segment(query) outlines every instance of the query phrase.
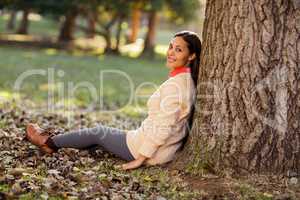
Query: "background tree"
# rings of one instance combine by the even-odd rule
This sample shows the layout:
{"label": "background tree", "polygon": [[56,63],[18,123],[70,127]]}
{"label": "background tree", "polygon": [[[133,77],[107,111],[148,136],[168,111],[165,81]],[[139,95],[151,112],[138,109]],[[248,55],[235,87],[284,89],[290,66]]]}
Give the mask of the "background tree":
{"label": "background tree", "polygon": [[10,31],[15,29],[16,15],[17,14],[16,10],[11,10],[9,15],[9,19],[6,26],[6,29]]}
{"label": "background tree", "polygon": [[[122,24],[128,19],[132,6],[135,2],[133,1],[129,2],[122,0],[115,1],[97,1],[98,5],[89,9],[95,9],[96,17],[96,27],[95,32],[99,35],[103,36],[106,42],[106,46],[105,51],[107,53],[119,53],[119,47],[122,34]],[[115,27],[115,32],[114,30]]]}
{"label": "background tree", "polygon": [[27,34],[29,26],[29,16],[30,12],[38,13],[44,15],[48,15],[57,18],[64,16],[64,20],[60,29],[59,40],[67,41],[73,39],[73,31],[75,24],[76,13],[77,9],[76,9],[78,4],[79,6],[81,2],[82,4],[82,0],[45,0],[47,1],[39,0],[25,0],[27,1],[19,0],[6,0],[4,6],[13,12],[14,11],[22,11],[22,18],[19,26],[17,29],[17,34]]}
{"label": "background tree", "polygon": [[222,1],[211,1],[207,1],[206,16],[203,38],[203,45],[201,57],[198,91],[196,106],[196,113],[193,128],[184,150],[174,164],[178,167],[186,167],[190,172],[199,173],[204,168],[216,172],[228,171],[240,173],[285,173],[289,171],[300,173],[300,124],[299,120],[300,112],[300,59],[299,55],[300,33],[299,21],[300,17],[300,6],[298,2],[292,0],[280,1],[274,0],[240,1],[236,0]]}
{"label": "background tree", "polygon": [[130,32],[129,41],[130,42],[132,43],[136,41],[139,32],[140,26],[140,24],[142,13],[141,11],[142,3],[138,2],[134,4],[133,7],[131,15],[131,28]]}
{"label": "background tree", "polygon": [[24,10],[29,9],[36,13],[38,13],[46,17],[50,17],[56,20],[61,20],[61,25],[59,30],[58,39],[60,41],[70,41],[74,38],[74,34],[76,22],[76,18],[81,11],[82,5],[90,3],[92,0],[87,1],[79,0],[45,0],[47,1],[39,0],[33,0],[27,1],[15,0],[11,4],[15,6],[17,10]]}
{"label": "background tree", "polygon": [[147,30],[144,41],[144,46],[142,52],[140,56],[145,57],[150,57],[150,58],[154,57],[155,39],[156,25],[157,27],[158,21],[158,13],[163,7],[164,0],[152,0],[154,1],[150,1],[144,5],[145,9],[146,10],[148,15],[147,18],[147,22],[148,22],[147,26]]}
{"label": "background tree", "polygon": [[[30,0],[26,1],[18,0],[6,0],[5,6],[9,9],[9,6],[14,6],[10,9],[13,11],[18,11],[23,10],[23,16],[20,25],[18,29],[18,33],[23,34],[28,34],[29,18],[29,12],[32,12],[40,14],[44,17],[51,17],[61,23],[58,35],[58,41],[62,41],[67,42],[72,41],[77,30],[84,31],[87,36],[91,38],[95,36],[95,34],[102,36],[106,42],[105,52],[119,53],[119,47],[121,43],[123,35],[122,30],[125,26],[122,26],[128,22],[131,13],[135,13],[133,16],[131,35],[131,41],[135,40],[137,36],[141,12],[146,12],[148,16],[148,28],[145,37],[144,47],[142,52],[142,56],[154,57],[155,37],[156,27],[158,24],[158,18],[159,12],[165,12],[167,9],[169,18],[178,24],[193,19],[193,15],[198,7],[197,0],[182,1],[170,0],[155,0],[151,1],[139,0],[128,1],[122,0],[48,0]],[[82,19],[85,19],[86,24],[82,23]],[[13,21],[13,12],[12,13],[11,23]]]}
{"label": "background tree", "polygon": [[24,35],[28,34],[29,21],[30,7],[23,7],[22,12],[22,18],[17,31],[18,34],[24,34]]}
{"label": "background tree", "polygon": [[159,11],[163,11],[168,13],[168,18],[177,25],[181,25],[195,19],[195,14],[200,5],[198,0],[155,0],[144,3],[144,9],[148,14],[148,18],[147,31],[144,42],[144,47],[142,51],[141,56],[145,57],[154,57],[155,40],[156,28],[159,22],[158,15]]}
{"label": "background tree", "polygon": [[[61,23],[59,30],[58,37],[58,41],[61,41],[68,42],[74,39],[74,34],[76,27],[76,19],[79,14],[81,11],[82,4],[84,4],[83,0],[52,0],[42,1],[40,0],[37,6],[35,7],[38,7],[40,13],[45,16],[49,16],[55,19],[60,19],[60,23]],[[89,1],[87,1],[84,3],[89,3]]]}
{"label": "background tree", "polygon": [[9,31],[13,30],[15,28],[16,16],[16,10],[11,8],[14,8],[13,3],[12,5],[13,0],[2,0],[4,1],[0,1],[0,11],[2,15],[4,10],[4,9],[9,12],[9,17],[8,21],[6,25],[6,29]]}
{"label": "background tree", "polygon": [[92,10],[90,10],[87,14],[86,12],[87,24],[87,29],[86,34],[87,38],[94,38],[96,34],[96,21],[97,15],[96,11]]}
{"label": "background tree", "polygon": [[167,12],[167,16],[169,19],[169,21],[174,23],[177,25],[183,25],[187,23],[188,22],[192,21],[196,18],[197,18],[196,12],[200,7],[200,5],[199,0],[166,0],[166,8],[165,12]]}
{"label": "background tree", "polygon": [[[90,0],[86,1],[82,0],[64,0],[60,1],[56,0],[49,0],[40,4],[40,10],[43,15],[49,15],[56,18],[63,18],[62,23],[59,32],[58,40],[67,42],[73,40],[74,36],[75,30],[81,30],[85,32],[88,37],[92,37],[96,34],[103,36],[106,42],[106,48],[105,52],[118,52],[118,47],[121,35],[122,23],[127,19],[132,5],[134,1],[130,2],[129,3],[123,0],[114,1],[104,0]],[[81,23],[76,23],[76,20],[79,16],[85,18],[88,23],[85,25]]]}
{"label": "background tree", "polygon": [[29,15],[31,10],[35,8],[35,6],[38,1],[39,0],[30,0],[26,1],[16,0],[8,0],[3,2],[3,5],[10,10],[11,14],[7,24],[7,28],[8,30],[12,30],[14,28],[15,22],[16,12],[18,11],[22,11],[22,17],[19,25],[17,29],[16,33],[21,34],[28,34],[29,22]]}
{"label": "background tree", "polygon": [[59,33],[58,40],[61,41],[70,41],[74,39],[74,31],[76,23],[76,18],[79,12],[77,7],[76,6],[72,6],[67,8],[69,9],[67,10],[62,23],[61,26]]}

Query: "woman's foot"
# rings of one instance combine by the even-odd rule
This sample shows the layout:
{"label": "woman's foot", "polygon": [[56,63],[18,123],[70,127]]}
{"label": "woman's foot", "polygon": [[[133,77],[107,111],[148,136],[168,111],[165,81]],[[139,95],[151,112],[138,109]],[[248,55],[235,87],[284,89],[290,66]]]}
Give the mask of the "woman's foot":
{"label": "woman's foot", "polygon": [[54,150],[47,146],[46,141],[48,140],[49,136],[45,135],[43,135],[44,130],[40,128],[37,124],[33,124],[31,123],[27,125],[26,130],[26,136],[29,141],[33,144],[37,146],[43,151],[50,154],[54,152]]}

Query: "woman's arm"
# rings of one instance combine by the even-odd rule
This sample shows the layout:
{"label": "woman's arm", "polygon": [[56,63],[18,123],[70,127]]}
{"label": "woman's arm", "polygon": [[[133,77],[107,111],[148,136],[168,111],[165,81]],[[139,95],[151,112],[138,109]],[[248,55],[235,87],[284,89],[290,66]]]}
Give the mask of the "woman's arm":
{"label": "woman's arm", "polygon": [[140,167],[144,162],[144,161],[148,158],[142,155],[139,155],[137,159],[134,160],[129,162],[122,165],[122,168],[125,170],[134,169]]}

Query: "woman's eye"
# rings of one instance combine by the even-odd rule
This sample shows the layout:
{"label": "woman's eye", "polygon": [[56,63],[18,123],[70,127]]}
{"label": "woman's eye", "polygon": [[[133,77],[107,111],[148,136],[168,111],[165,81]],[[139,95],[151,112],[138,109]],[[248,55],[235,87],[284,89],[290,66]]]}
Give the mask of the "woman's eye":
{"label": "woman's eye", "polygon": [[183,51],[181,49],[177,48],[176,47],[175,51],[179,52]]}

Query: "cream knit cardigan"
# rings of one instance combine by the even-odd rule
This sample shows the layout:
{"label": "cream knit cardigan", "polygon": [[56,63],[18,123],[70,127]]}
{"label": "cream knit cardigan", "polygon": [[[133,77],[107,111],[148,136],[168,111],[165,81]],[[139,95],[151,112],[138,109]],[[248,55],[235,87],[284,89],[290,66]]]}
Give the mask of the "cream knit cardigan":
{"label": "cream knit cardigan", "polygon": [[154,92],[147,102],[148,114],[147,118],[144,120],[139,128],[135,130],[131,130],[127,132],[126,141],[129,149],[132,155],[136,158],[140,154],[150,158],[146,160],[146,164],[152,165],[165,163],[171,161],[174,157],[175,153],[180,146],[185,135],[186,126],[192,103],[194,102],[195,92],[195,87],[190,73],[180,73],[168,79]]}

